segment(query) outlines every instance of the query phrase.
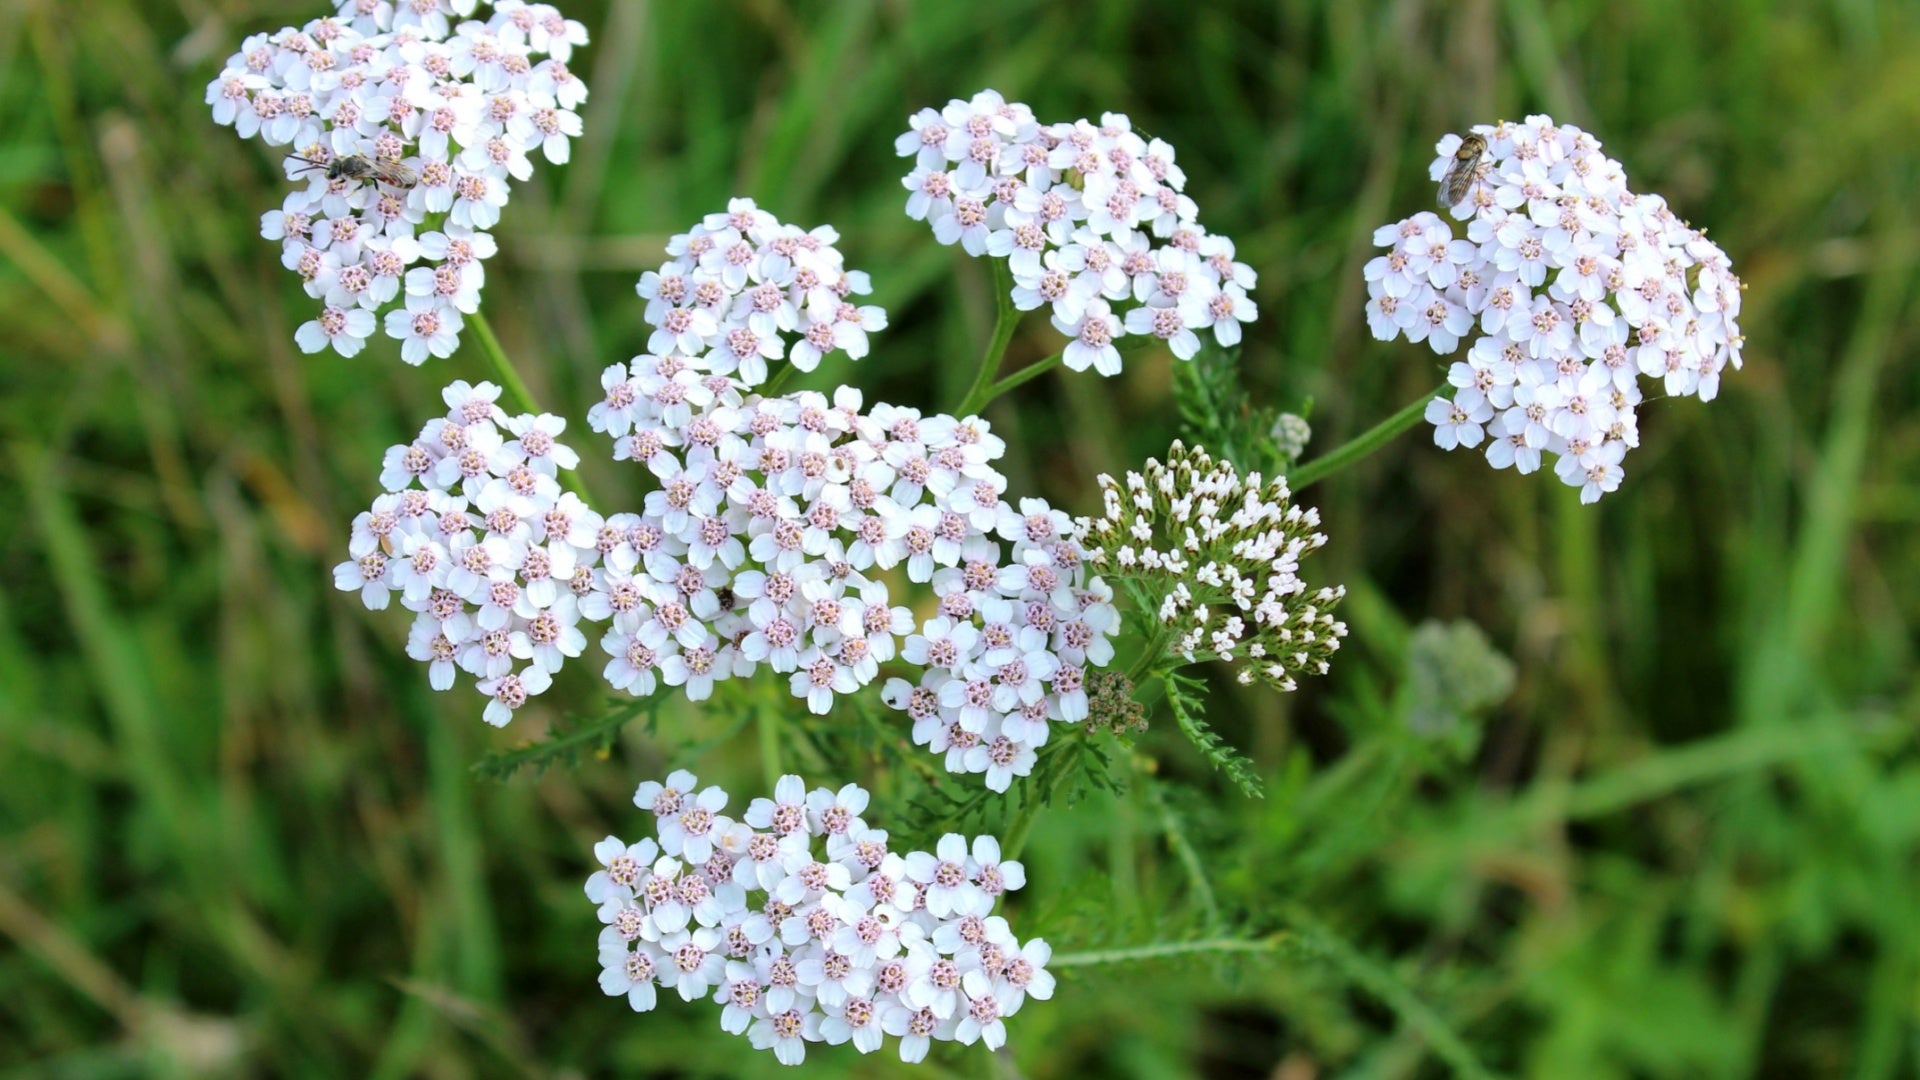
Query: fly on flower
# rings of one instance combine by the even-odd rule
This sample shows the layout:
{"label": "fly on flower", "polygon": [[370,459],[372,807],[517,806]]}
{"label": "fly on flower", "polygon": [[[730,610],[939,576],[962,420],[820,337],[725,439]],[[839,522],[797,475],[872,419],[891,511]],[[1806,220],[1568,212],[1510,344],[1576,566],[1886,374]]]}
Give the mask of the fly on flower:
{"label": "fly on flower", "polygon": [[1630,191],[1622,164],[1603,154],[1599,140],[1577,127],[1537,114],[1520,123],[1486,124],[1451,147],[1451,136],[1437,144],[1427,175],[1442,185],[1441,203],[1458,221],[1427,210],[1374,231],[1374,243],[1390,250],[1365,264],[1368,324],[1376,339],[1424,342],[1438,355],[1466,354],[1448,370],[1449,391],[1429,402],[1426,414],[1441,449],[1481,448],[1491,466],[1531,474],[1553,457],[1554,472],[1589,504],[1620,487],[1624,455],[1640,442],[1637,415],[1644,379],[1658,380],[1665,395],[1715,398],[1723,375],[1742,364],[1741,285],[1724,250],[1685,222],[1661,196]]}
{"label": "fly on flower", "polygon": [[356,182],[363,182],[369,179],[403,190],[412,190],[419,182],[419,173],[400,161],[356,155],[336,157],[330,161],[320,160],[300,155],[291,155],[293,159],[305,163],[302,168],[293,170],[293,175],[317,169],[324,170],[328,181],[344,179]]}
{"label": "fly on flower", "polygon": [[1452,163],[1441,181],[1438,197],[1438,204],[1441,209],[1449,209],[1456,206],[1466,198],[1479,174],[1480,163],[1487,149],[1487,142],[1481,134],[1469,132],[1463,139],[1454,154]]}
{"label": "fly on flower", "polygon": [[206,90],[214,121],[281,150],[287,175],[303,184],[260,217],[262,237],[280,243],[283,265],[296,272],[320,311],[294,333],[301,350],[355,356],[382,324],[409,364],[452,354],[465,318],[478,313],[483,261],[497,249],[491,234],[515,182],[528,179],[535,150],[555,165],[566,162],[588,88],[567,66],[587,31],[548,4],[514,0],[333,0],[331,16],[245,38]]}

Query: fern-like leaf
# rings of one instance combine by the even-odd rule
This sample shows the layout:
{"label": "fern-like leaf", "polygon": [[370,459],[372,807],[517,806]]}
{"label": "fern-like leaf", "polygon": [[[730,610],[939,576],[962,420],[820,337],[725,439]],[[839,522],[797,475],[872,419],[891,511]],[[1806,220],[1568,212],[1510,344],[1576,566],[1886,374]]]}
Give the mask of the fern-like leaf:
{"label": "fern-like leaf", "polygon": [[1271,477],[1283,463],[1271,433],[1277,416],[1272,409],[1255,408],[1240,381],[1238,351],[1210,346],[1203,348],[1187,363],[1174,366],[1173,396],[1186,438],[1236,466],[1242,473],[1256,471]]}
{"label": "fern-like leaf", "polygon": [[1169,671],[1164,677],[1167,703],[1181,729],[1205,757],[1228,776],[1245,796],[1263,798],[1262,784],[1255,765],[1248,757],[1223,739],[1205,722],[1202,699],[1203,685],[1197,677]]}
{"label": "fern-like leaf", "polygon": [[582,753],[603,754],[609,749],[625,725],[645,714],[650,726],[655,713],[672,688],[662,687],[646,697],[619,703],[600,715],[586,718],[571,717],[552,726],[544,736],[512,748],[488,752],[473,766],[474,772],[483,778],[505,781],[524,768],[532,768],[537,774],[557,765],[570,766],[577,763]]}

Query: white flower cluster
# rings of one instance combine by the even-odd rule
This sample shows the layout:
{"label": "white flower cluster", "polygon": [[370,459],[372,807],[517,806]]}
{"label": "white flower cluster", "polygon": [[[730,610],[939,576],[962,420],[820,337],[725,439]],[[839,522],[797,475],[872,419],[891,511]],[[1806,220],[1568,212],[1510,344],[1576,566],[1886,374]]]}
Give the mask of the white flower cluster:
{"label": "white flower cluster", "polygon": [[[640,515],[612,515],[602,530],[589,617],[614,620],[602,646],[612,658],[605,675],[617,687],[647,694],[661,677],[702,699],[716,680],[753,674],[761,664],[788,677],[792,693],[817,714],[878,677],[881,662],[922,666],[918,685],[890,679],[882,698],[914,718],[914,740],[945,756],[950,771],[982,774],[996,791],[1030,770],[1050,722],[1085,719],[1084,671],[1110,661],[1117,616],[1103,582],[1086,579],[1068,517],[1038,500],[1022,500],[1017,512],[1002,499],[1006,479],[990,467],[1005,446],[978,417],[962,420],[879,403],[863,412],[859,392],[842,386],[831,399],[809,390],[770,399],[707,367],[709,358],[639,355],[606,371],[607,398],[590,412],[589,424],[615,438],[615,457],[645,462],[658,484]],[[894,600],[888,577],[900,574],[935,593],[935,612],[922,623]]]}
{"label": "white flower cluster", "polygon": [[845,269],[836,230],[826,225],[809,231],[783,224],[748,198],[734,198],[724,213],[710,214],[690,232],[674,236],[668,243],[669,262],[641,276],[636,291],[647,303],[645,321],[655,328],[647,347],[648,353],[704,358],[706,371],[735,376],[749,388],[768,381],[767,361],[785,358],[800,371],[813,371],[823,356],[839,348],[856,361],[868,353],[868,333],[886,327],[886,314],[879,306],[854,304],[851,297],[872,291],[867,274]]}
{"label": "white flower cluster", "polygon": [[410,657],[428,664],[431,685],[438,691],[452,687],[457,669],[470,673],[490,700],[483,718],[503,726],[530,697],[544,691],[565,659],[580,655],[587,640],[579,625],[584,597],[592,597],[602,518],[557,482],[558,471],[578,465],[577,453],[557,441],[566,421],[550,415],[507,417],[496,403],[501,389],[490,382],[473,387],[461,380],[442,391],[449,413],[428,423],[414,442],[388,450],[380,479],[387,491],[353,521],[348,560],[334,569],[336,588],[358,592],[368,609],[385,609],[396,591],[405,609],[418,613],[407,645]]}
{"label": "white flower cluster", "polygon": [[864,1055],[880,1048],[886,1035],[898,1037],[902,1061],[919,1062],[934,1039],[1003,1046],[1006,1022],[1030,998],[1051,998],[1055,979],[1044,969],[1052,953],[1044,940],[1017,941],[1004,918],[991,913],[999,897],[1024,885],[1022,864],[1003,860],[996,839],[946,834],[933,852],[889,852],[887,834],[861,820],[869,794],[855,785],[806,792],[800,776],[781,776],[772,799],[755,799],[741,821],[723,816],[729,794],[681,771],[638,787],[634,803],[654,814],[657,837],[629,845],[610,835],[593,849],[602,866],[586,882],[586,895],[599,909],[600,986],[609,996],[625,996],[635,1011],[649,1011],[657,1005],[657,987],[671,987],[687,1002],[708,996],[722,1008],[720,1026],[789,1065],[802,1064],[808,1042],[851,1043]]}
{"label": "white flower cluster", "polygon": [[958,565],[932,575],[939,611],[906,640],[902,657],[924,667],[917,680],[891,678],[884,686],[881,699],[913,720],[913,741],[944,757],[947,770],[982,775],[989,790],[1006,791],[1014,777],[1029,775],[1053,723],[1081,724],[1088,718],[1088,675],[1113,661],[1111,638],[1120,623],[1110,589],[1098,576],[1088,580],[1068,516],[1037,499],[1021,499],[1018,514],[1003,503],[995,512],[994,532],[1011,543],[1011,563],[1002,565],[999,545],[982,530],[961,544]]}
{"label": "white flower cluster", "polygon": [[[575,454],[553,441],[565,425],[551,416],[506,419],[494,403],[499,388],[455,383],[445,394],[451,413],[387,454],[383,496],[355,521],[349,561],[336,569],[336,584],[379,609],[397,589],[417,619],[410,654],[429,663],[435,688],[451,687],[456,666],[482,680],[488,722],[504,724],[586,640],[580,623],[603,623],[607,682],[638,697],[668,685],[702,701],[718,681],[771,669],[815,715],[880,677],[880,664],[917,671],[917,682],[890,679],[881,698],[912,717],[914,740],[999,791],[1032,769],[1052,722],[1081,723],[1087,716],[1086,672],[1111,661],[1118,617],[1105,584],[1086,575],[1068,516],[1037,500],[1005,501],[1006,479],[991,467],[1005,446],[977,416],[961,419],[882,404],[864,410],[858,390],[766,397],[750,388],[748,359],[700,339],[695,353],[642,354],[603,373],[604,400],[589,410],[589,425],[612,438],[614,459],[644,463],[654,484],[639,512],[601,516],[559,487],[556,468],[577,465]],[[752,203],[738,201],[700,236],[742,227],[763,234],[741,280],[775,279],[784,227],[758,221]],[[794,248],[788,270],[816,269],[819,290],[861,281],[825,243]],[[923,622],[893,597],[901,579],[932,590],[932,612]],[[734,329],[752,332],[759,310]]]}
{"label": "white flower cluster", "polygon": [[[1102,582],[1085,580],[1067,516],[1036,500],[1022,500],[1018,513],[1003,499],[1007,480],[990,466],[1005,450],[987,423],[881,404],[866,409],[853,388],[768,397],[752,390],[795,332],[790,362],[807,369],[830,346],[864,354],[867,330],[885,326],[879,308],[856,308],[843,297],[869,288],[864,273],[845,270],[828,229],[807,233],[778,223],[748,200],[738,199],[668,248],[677,259],[641,280],[655,350],[604,372],[605,399],[589,412],[589,425],[614,439],[614,458],[644,463],[658,485],[639,514],[615,514],[603,525],[588,618],[611,618],[606,676],[615,687],[645,695],[663,681],[701,700],[716,681],[771,668],[816,715],[878,677],[882,662],[922,667],[918,686],[891,679],[882,697],[915,719],[914,736],[956,772],[981,773],[996,791],[1030,771],[1050,721],[1077,722],[1085,717],[1084,670],[1110,661],[1117,616]],[[936,612],[922,623],[892,597],[901,575],[935,593]]]}
{"label": "white flower cluster", "polygon": [[[1467,195],[1451,213],[1467,222],[1463,239],[1441,217],[1427,211],[1375,231],[1375,242],[1392,250],[1366,264],[1368,322],[1376,338],[1426,341],[1438,354],[1451,354],[1477,329],[1464,361],[1451,365],[1452,398],[1435,398],[1426,414],[1441,448],[1473,447],[1490,438],[1485,455],[1496,468],[1539,469],[1543,451],[1558,456],[1554,471],[1589,504],[1620,485],[1624,453],[1639,442],[1636,409],[1642,399],[1639,377],[1660,379],[1666,396],[1715,397],[1723,370],[1740,367],[1742,339],[1736,323],[1742,288],[1724,251],[1677,217],[1661,197],[1629,192],[1621,165],[1600,152],[1600,142],[1578,128],[1533,115],[1523,123],[1476,127],[1487,146]],[[1430,175],[1437,181],[1454,165],[1463,140],[1450,134],[1440,141]]]}
{"label": "white flower cluster", "polygon": [[1127,116],[1106,112],[1097,126],[1088,120],[1041,125],[1028,107],[985,89],[967,101],[953,100],[942,110],[922,109],[895,143],[900,156],[915,157],[915,167],[904,179],[909,217],[928,221],[941,244],[960,244],[970,255],[1006,258],[1015,284],[1011,298],[1021,311],[1050,306],[1054,326],[1072,339],[1062,357],[1068,368],[1117,375],[1122,361],[1115,342],[1128,335],[1161,339],[1181,359],[1190,359],[1200,347],[1199,332],[1210,328],[1221,345],[1233,346],[1258,312],[1248,295],[1257,277],[1248,265],[1235,261],[1233,243],[1198,226],[1196,203],[1184,193],[1185,177],[1170,145],[1135,133]]}
{"label": "white flower cluster", "polygon": [[1216,462],[1199,446],[1189,450],[1176,441],[1165,464],[1149,458],[1142,473],[1128,472],[1124,486],[1105,474],[1099,478],[1106,506],[1102,518],[1080,518],[1076,528],[1091,567],[1143,583],[1163,599],[1157,618],[1172,639],[1170,651],[1190,662],[1215,659],[1240,666],[1239,682],[1263,681],[1284,691],[1295,690],[1297,673],[1324,674],[1348,627],[1330,613],[1345,594],[1344,586],[1310,590],[1299,574],[1300,560],[1326,543],[1316,510],[1291,504],[1284,477],[1263,483],[1257,472],[1241,477],[1228,461]]}
{"label": "white flower cluster", "polygon": [[383,325],[410,364],[454,352],[464,315],[477,312],[485,259],[497,249],[491,234],[512,182],[530,178],[533,149],[555,164],[566,162],[588,88],[567,67],[573,47],[587,41],[585,29],[547,4],[496,0],[487,20],[451,21],[475,13],[477,0],[338,0],[338,16],[247,38],[206,92],[216,122],[288,151],[286,175],[307,184],[262,218],[262,235],[283,242],[283,264],[298,274],[322,310],[296,332],[296,343],[308,354],[330,347],[343,356],[355,356],[375,330],[377,314],[404,293],[404,305],[388,311]]}

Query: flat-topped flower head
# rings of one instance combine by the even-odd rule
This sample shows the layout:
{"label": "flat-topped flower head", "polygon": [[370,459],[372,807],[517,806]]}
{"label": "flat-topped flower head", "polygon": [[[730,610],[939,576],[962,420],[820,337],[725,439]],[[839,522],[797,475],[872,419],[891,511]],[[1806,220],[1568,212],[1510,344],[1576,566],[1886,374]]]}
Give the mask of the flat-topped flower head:
{"label": "flat-topped flower head", "polygon": [[1221,346],[1234,346],[1259,312],[1248,294],[1255,282],[1254,270],[1235,259],[1232,241],[1205,232],[1170,144],[1138,134],[1124,114],[1104,113],[1100,120],[1041,124],[1028,107],[987,89],[965,101],[954,99],[943,110],[923,109],[909,119],[910,129],[896,140],[897,153],[914,161],[904,181],[909,217],[926,221],[941,244],[958,244],[971,255],[1004,259],[1014,283],[1010,298],[1021,311],[1048,307],[1053,325],[1070,339],[1062,358],[1070,369],[1119,374],[1123,346],[1159,339],[1178,359],[1190,359],[1209,335]]}
{"label": "flat-topped flower head", "polygon": [[[1631,192],[1621,165],[1601,152],[1599,140],[1575,126],[1532,115],[1523,122],[1476,126],[1486,149],[1457,188],[1462,194],[1444,217],[1426,211],[1375,231],[1375,243],[1389,250],[1366,265],[1368,323],[1376,338],[1426,342],[1437,355],[1465,355],[1448,370],[1449,391],[1429,404],[1426,416],[1440,448],[1480,448],[1491,465],[1529,473],[1554,458],[1554,472],[1589,504],[1620,485],[1625,454],[1639,442],[1637,410],[1643,400],[1642,379],[1657,380],[1659,396],[1715,398],[1723,372],[1741,367],[1743,340],[1737,324],[1742,286],[1723,250],[1677,216],[1661,197]],[[1451,133],[1439,142],[1429,175],[1436,181],[1452,175],[1462,138]]]}
{"label": "flat-topped flower head", "polygon": [[[482,680],[488,721],[503,725],[591,640],[600,642],[606,682],[637,697],[673,687],[700,701],[721,681],[770,673],[815,715],[891,674],[879,696],[910,719],[914,741],[1000,792],[1032,770],[1053,724],[1085,720],[1087,674],[1111,661],[1118,620],[1109,592],[1080,555],[1068,516],[1035,499],[1007,502],[1008,482],[993,466],[1006,447],[984,420],[865,402],[857,389],[766,396],[724,346],[685,355],[677,338],[667,350],[608,367],[588,425],[611,438],[613,457],[645,468],[650,488],[636,511],[602,516],[558,483],[579,458],[563,441],[565,422],[550,416],[507,417],[495,404],[500,390],[456,383],[445,392],[452,412],[385,456],[381,481],[394,493],[356,524],[351,562],[340,565],[335,583],[378,608],[397,590],[421,617],[410,639],[410,653],[429,665],[432,686],[447,688],[461,668]],[[866,288],[863,275],[841,269],[831,230],[793,231],[744,199],[669,244],[677,260],[641,282],[663,325],[685,300],[737,312],[757,282],[781,280],[829,295]],[[800,813],[839,836],[859,829],[859,806],[778,804],[762,826],[789,829]],[[779,301],[772,295],[733,328],[780,341]],[[917,618],[901,587],[933,595],[928,615]],[[399,528],[388,502],[420,499]],[[745,291],[727,297],[734,268]]]}
{"label": "flat-topped flower head", "polygon": [[415,614],[408,654],[428,665],[432,687],[446,691],[464,671],[487,698],[483,718],[500,727],[551,684],[553,673],[586,649],[587,637],[580,624],[596,617],[595,608],[582,602],[602,558],[596,542],[603,520],[576,496],[562,491],[555,477],[579,459],[559,438],[566,422],[550,415],[508,417],[498,405],[500,386],[456,381],[442,392],[449,412],[424,426],[415,441],[388,449],[380,478],[386,490],[353,524],[348,560],[335,568],[335,587],[356,593],[368,609],[385,609],[397,593],[401,607]]}
{"label": "flat-topped flower head", "polygon": [[[684,771],[638,786],[635,803],[653,814],[659,839],[628,844],[610,835],[593,848],[598,865],[584,887],[603,927],[597,941],[601,989],[642,1013],[658,1006],[660,987],[669,987],[689,1003],[705,997],[721,1007],[721,1028],[791,1066],[803,1063],[809,1042],[851,1043],[863,1054],[879,1050],[892,1035],[905,1062],[922,1060],[932,1040],[984,1041],[996,1049],[1008,1039],[1007,1022],[1029,998],[1044,1000],[1054,993],[1050,947],[1042,940],[1019,941],[993,907],[1025,881],[1020,863],[1002,860],[995,837],[946,835],[933,852],[885,853],[885,834],[859,826],[859,840],[833,830],[841,812],[865,810],[869,794],[855,785],[807,790],[800,776],[780,776],[773,797],[752,800],[745,823],[732,823],[745,856],[719,884],[662,851],[685,850],[687,816],[724,807],[728,795]],[[768,878],[738,870],[749,862],[780,862],[791,876]]]}
{"label": "flat-topped flower head", "polygon": [[[1082,720],[1086,671],[1110,661],[1118,615],[1074,547],[1069,518],[1036,500],[1007,501],[1008,482],[992,465],[1006,449],[985,421],[866,402],[855,388],[766,395],[764,360],[805,335],[807,312],[832,310],[839,325],[878,329],[882,323],[845,299],[869,288],[864,274],[845,269],[830,228],[805,232],[782,224],[750,200],[737,199],[669,242],[670,261],[639,281],[658,350],[607,368],[588,425],[611,438],[613,458],[643,466],[652,488],[637,513],[615,513],[577,540],[594,550],[577,609],[581,622],[611,624],[600,637],[608,683],[637,695],[675,686],[699,701],[720,681],[771,673],[815,715],[878,681],[882,666],[919,674],[917,691],[898,678],[883,687],[882,699],[910,714],[916,741],[941,754],[949,770],[979,774],[997,791],[1031,770],[1050,723]],[[806,813],[838,835],[858,827],[859,807],[798,808],[776,796],[758,827],[791,828],[794,813]],[[526,453],[529,434],[542,446],[554,432],[516,429],[515,454],[549,472],[568,459]],[[896,594],[903,584],[932,591],[938,606],[923,620]],[[933,727],[962,722],[959,753]]]}
{"label": "flat-topped flower head", "polygon": [[[1071,549],[1068,518],[1028,499],[1018,512],[1001,498],[1007,483],[989,464],[1003,449],[986,424],[878,404],[869,410],[850,389],[764,398],[734,376],[712,374],[711,358],[640,357],[607,373],[608,397],[598,425],[614,435],[613,402],[621,402],[630,433],[615,440],[615,456],[644,461],[661,486],[640,517],[660,535],[647,564],[655,621],[606,638],[609,681],[626,680],[637,643],[658,666],[699,648],[713,680],[749,676],[769,667],[814,714],[875,681],[883,662],[927,667],[934,694],[955,678],[993,688],[971,702],[947,701],[945,712],[965,708],[983,737],[981,755],[950,757],[949,768],[983,774],[997,790],[1030,769],[1048,719],[1078,720],[1071,703],[1084,666],[1111,657],[1103,642],[1117,624]],[[902,568],[907,583],[931,587],[940,606],[924,623],[894,598],[887,578]],[[701,405],[669,418],[660,388],[687,382],[716,389]],[[584,605],[592,613],[639,605],[618,598],[635,589],[622,574],[606,574],[603,600]],[[652,433],[658,448],[636,453],[633,431]],[[767,813],[791,817],[794,808],[768,806]]]}
{"label": "flat-topped flower head", "polygon": [[566,162],[587,86],[566,67],[575,46],[586,43],[586,30],[547,4],[475,0],[337,0],[338,16],[247,38],[206,90],[214,121],[285,152],[284,171],[297,188],[261,219],[262,236],[282,243],[284,264],[297,272],[320,311],[295,334],[301,350],[355,356],[378,325],[403,344],[402,358],[413,365],[454,352],[465,316],[477,312],[485,259],[496,250],[491,234],[514,184],[531,177],[533,152],[556,164]]}
{"label": "flat-topped flower head", "polygon": [[[1153,459],[1121,480],[1100,476],[1104,507],[1102,515],[1080,519],[1076,531],[1091,567],[1146,584],[1162,600],[1157,619],[1173,641],[1170,651],[1188,661],[1217,660],[1236,666],[1241,683],[1264,682],[1284,691],[1294,690],[1298,675],[1324,674],[1348,629],[1331,612],[1345,594],[1344,587],[1311,588],[1300,576],[1300,561],[1325,544],[1317,511],[1293,504],[1284,477],[1268,481],[1253,473],[1242,476],[1230,463],[1175,442],[1165,464]],[[1123,702],[1104,701],[1086,714],[1099,718],[1094,727],[1125,728],[1135,722]]]}
{"label": "flat-topped flower head", "polygon": [[675,235],[668,243],[669,262],[641,276],[635,290],[647,303],[644,318],[654,330],[647,343],[647,352],[698,360],[700,369],[732,378],[746,388],[768,381],[770,363],[784,360],[800,371],[813,371],[825,356],[838,351],[857,361],[869,352],[869,334],[886,328],[886,312],[877,306],[857,302],[872,289],[866,273],[846,268],[835,229],[825,226],[810,231],[782,223],[749,198],[733,198],[726,211],[708,215],[688,232]]}

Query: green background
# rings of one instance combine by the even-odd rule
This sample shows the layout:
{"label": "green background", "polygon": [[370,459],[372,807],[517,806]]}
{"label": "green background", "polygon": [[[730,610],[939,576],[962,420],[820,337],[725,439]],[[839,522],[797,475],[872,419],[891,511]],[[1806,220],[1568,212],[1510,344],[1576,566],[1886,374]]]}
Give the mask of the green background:
{"label": "green background", "polygon": [[[1432,448],[1423,428],[1307,494],[1333,538],[1307,576],[1349,585],[1352,637],[1329,675],[1292,697],[1218,687],[1212,717],[1270,776],[1265,800],[1245,799],[1160,724],[1119,770],[1128,792],[1050,808],[1035,830],[1014,926],[1069,951],[1224,938],[1258,950],[1062,970],[1059,994],[1012,1018],[1012,1053],[937,1052],[928,1076],[1353,1078],[1489,1073],[1551,1077],[1920,1076],[1920,782],[1913,669],[1920,607],[1920,367],[1915,366],[1920,140],[1920,13],[1913,4],[1633,0],[1169,4],[638,2],[564,4],[594,35],[573,65],[593,86],[571,166],[541,168],[506,209],[484,308],[544,404],[572,419],[596,491],[631,482],[582,429],[601,369],[645,342],[633,281],[673,234],[740,193],[798,224],[834,223],[894,322],[861,365],[829,364],[810,383],[857,382],[869,397],[938,409],[961,395],[992,318],[988,274],[904,217],[892,140],[912,110],[992,85],[1054,120],[1121,110],[1177,147],[1205,225],[1234,238],[1261,276],[1241,367],[1256,404],[1311,409],[1321,451],[1433,386],[1440,370],[1426,347],[1372,342],[1361,311],[1369,230],[1431,204],[1430,147],[1444,131],[1542,110],[1596,132],[1639,190],[1660,192],[1723,245],[1746,281],[1746,364],[1715,400],[1648,404],[1622,490],[1588,509],[1548,476],[1523,478]],[[485,374],[477,349],[411,369],[383,337],[354,360],[298,354],[291,338],[312,307],[256,226],[283,190],[270,153],[211,123],[202,90],[243,34],[303,21],[325,5],[243,0],[7,0],[0,4],[0,1076],[684,1076],[776,1073],[770,1058],[719,1032],[716,1006],[669,1001],[644,1018],[599,994],[585,878],[598,837],[641,832],[632,785],[684,762],[748,800],[762,783],[752,735],[713,741],[726,719],[681,709],[575,770],[481,781],[470,763],[597,699],[586,662],[504,733],[479,724],[477,693],[434,694],[402,649],[407,619],[331,589],[351,515],[375,495],[379,454],[437,411],[440,385]],[[1166,357],[1145,354],[1115,380],[1056,372],[992,407],[1014,490],[1092,510],[1092,477],[1161,452],[1178,433]],[[1428,738],[1408,733],[1433,679],[1409,675],[1409,628],[1429,618],[1475,621],[1518,668],[1511,697]],[[892,1058],[814,1046],[808,1075],[893,1075]],[[1014,363],[1053,353],[1059,339],[1036,317],[1013,340]]]}

